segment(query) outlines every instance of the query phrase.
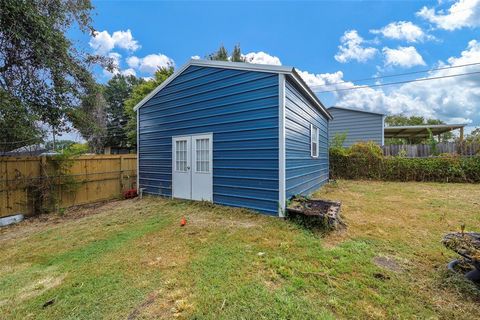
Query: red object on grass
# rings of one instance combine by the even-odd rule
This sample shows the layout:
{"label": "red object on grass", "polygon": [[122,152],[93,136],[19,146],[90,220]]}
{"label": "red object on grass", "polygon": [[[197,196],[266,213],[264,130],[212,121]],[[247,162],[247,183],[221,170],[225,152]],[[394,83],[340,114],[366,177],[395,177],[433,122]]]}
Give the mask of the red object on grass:
{"label": "red object on grass", "polygon": [[124,190],[123,195],[125,199],[129,199],[134,198],[138,196],[137,191],[137,189],[130,189],[125,191]]}
{"label": "red object on grass", "polygon": [[180,224],[181,227],[182,225],[182,227],[186,225],[187,221],[185,218],[186,217],[182,217]]}

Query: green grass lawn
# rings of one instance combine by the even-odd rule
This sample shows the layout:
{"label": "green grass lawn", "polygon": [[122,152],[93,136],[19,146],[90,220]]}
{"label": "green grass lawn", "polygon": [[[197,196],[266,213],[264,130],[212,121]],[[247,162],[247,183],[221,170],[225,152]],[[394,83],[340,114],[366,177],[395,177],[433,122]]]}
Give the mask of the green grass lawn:
{"label": "green grass lawn", "polygon": [[[356,181],[341,181],[316,192],[315,197],[342,201],[342,211],[349,228],[345,231],[322,235],[288,221],[251,213],[247,211],[204,204],[153,198],[112,202],[99,207],[71,211],[62,217],[52,216],[38,218],[0,230],[0,319],[154,319],[158,318],[201,319],[320,319],[350,318],[399,319],[417,318],[446,319],[472,319],[478,311],[480,290],[461,278],[445,271],[445,265],[456,255],[442,247],[440,241],[444,233],[459,229],[464,222],[467,230],[480,231],[480,186],[469,184],[400,183]],[[187,225],[182,228],[179,224],[182,215],[188,219]]]}

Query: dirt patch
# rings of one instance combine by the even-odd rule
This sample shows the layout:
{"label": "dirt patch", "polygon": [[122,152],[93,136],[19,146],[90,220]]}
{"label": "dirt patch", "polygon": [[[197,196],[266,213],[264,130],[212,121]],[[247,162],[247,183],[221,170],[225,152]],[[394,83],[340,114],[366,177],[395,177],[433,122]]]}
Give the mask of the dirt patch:
{"label": "dirt patch", "polygon": [[221,218],[214,216],[210,216],[206,217],[197,215],[187,216],[187,228],[189,225],[201,228],[209,227],[213,227],[218,228],[218,227],[229,228],[247,228],[245,229],[251,228],[255,228],[261,225],[256,221],[241,221],[238,219],[233,219],[229,217]]}
{"label": "dirt patch", "polygon": [[[51,289],[57,287],[61,285],[66,276],[66,273],[61,275],[53,276],[47,276],[36,281],[20,289],[17,295],[12,299],[17,302],[22,301],[38,296]],[[0,306],[9,302],[9,300],[0,300]]]}
{"label": "dirt patch", "polygon": [[377,256],[373,258],[373,262],[378,266],[384,269],[386,269],[394,272],[399,273],[403,271],[403,269],[394,258],[389,257],[385,256]]}
{"label": "dirt patch", "polygon": [[132,320],[137,318],[141,313],[142,310],[154,303],[158,296],[158,292],[154,292],[150,294],[144,302],[143,302],[132,311],[127,318],[128,320]]}
{"label": "dirt patch", "polygon": [[188,292],[182,289],[175,289],[167,284],[167,292],[158,292],[154,299],[148,299],[143,303],[142,303],[140,308],[135,309],[130,315],[128,319],[132,320],[138,318],[172,319],[173,318],[182,318],[193,310],[193,305],[189,301],[191,298]]}
{"label": "dirt patch", "polygon": [[72,220],[77,220],[89,216],[101,213],[119,207],[120,202],[124,205],[137,200],[133,199],[131,200],[114,200],[106,202],[101,202],[73,207],[68,209],[61,215],[54,213],[44,214],[26,218],[23,222],[5,227],[0,228],[0,241],[23,238],[26,236],[50,226],[66,222]]}

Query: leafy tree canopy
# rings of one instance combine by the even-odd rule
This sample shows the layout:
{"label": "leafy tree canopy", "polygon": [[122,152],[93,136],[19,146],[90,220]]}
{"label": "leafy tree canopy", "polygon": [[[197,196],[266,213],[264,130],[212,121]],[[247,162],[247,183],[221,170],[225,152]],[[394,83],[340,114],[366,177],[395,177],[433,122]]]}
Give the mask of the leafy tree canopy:
{"label": "leafy tree canopy", "polygon": [[400,126],[419,125],[423,125],[427,124],[431,125],[440,124],[444,124],[444,122],[440,120],[436,119],[425,119],[424,117],[420,116],[412,116],[408,117],[403,115],[390,115],[385,117],[385,124],[391,126]]}
{"label": "leafy tree canopy", "polygon": [[474,143],[479,143],[480,145],[480,127],[476,128],[471,132],[471,133],[467,135],[465,139],[467,142]]}
{"label": "leafy tree canopy", "polygon": [[82,99],[80,107],[70,111],[69,117],[72,121],[74,126],[82,135],[87,141],[91,151],[97,153],[101,152],[104,146],[104,142],[106,135],[107,122],[106,115],[106,107],[107,103],[104,97],[104,87],[101,85],[96,85]]}
{"label": "leafy tree canopy", "polygon": [[133,109],[136,105],[159,85],[172,75],[174,70],[172,66],[167,68],[160,68],[155,74],[153,79],[137,84],[133,89],[129,98],[125,101],[124,108],[125,113],[128,118],[128,122],[126,127],[129,144],[136,147],[137,126],[136,119],[136,113]]}
{"label": "leafy tree canopy", "polygon": [[128,147],[129,145],[127,137],[127,128],[126,128],[129,118],[125,112],[124,105],[125,102],[130,96],[134,87],[144,82],[143,78],[138,78],[132,75],[126,76],[121,74],[117,74],[111,79],[107,83],[104,87],[104,96],[107,103],[106,109],[107,123],[106,122],[107,129],[104,143],[109,146],[122,147]]}
{"label": "leafy tree canopy", "polygon": [[209,60],[225,61],[240,62],[245,62],[245,59],[242,57],[240,45],[235,45],[232,51],[232,55],[230,57],[227,50],[222,44],[217,51],[208,55],[206,58]]}
{"label": "leafy tree canopy", "polygon": [[0,89],[0,155],[24,146],[38,144],[43,140],[43,132],[39,125],[36,124],[37,117],[29,113],[27,109],[21,107],[20,101],[14,98],[4,91]]}
{"label": "leafy tree canopy", "polygon": [[[68,30],[75,27],[85,33],[93,34],[91,16],[92,6],[89,0],[51,0],[47,1],[35,0],[24,1],[20,0],[0,0],[0,89],[2,110],[6,110],[5,104],[9,101],[15,101],[15,110],[11,111],[20,117],[18,123],[24,125],[29,124],[30,128],[24,127],[27,132],[39,135],[38,123],[47,124],[60,131],[67,128],[69,112],[80,104],[83,96],[95,83],[89,69],[92,63],[101,63],[111,69],[112,65],[110,59],[89,55],[76,49],[65,35]],[[14,136],[1,136],[0,140],[18,141],[23,139],[22,134]]]}

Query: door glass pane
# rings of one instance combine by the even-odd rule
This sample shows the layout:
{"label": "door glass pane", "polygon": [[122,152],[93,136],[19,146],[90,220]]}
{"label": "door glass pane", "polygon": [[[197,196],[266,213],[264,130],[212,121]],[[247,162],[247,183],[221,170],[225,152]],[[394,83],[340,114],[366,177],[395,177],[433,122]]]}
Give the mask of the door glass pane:
{"label": "door glass pane", "polygon": [[208,173],[210,169],[209,166],[210,162],[209,155],[210,157],[209,143],[209,139],[207,138],[205,139],[196,139],[196,144],[195,148],[196,152],[196,172],[207,173]]}
{"label": "door glass pane", "polygon": [[312,125],[311,128],[311,155],[314,157],[318,157],[318,143],[319,137],[318,132],[318,128]]}
{"label": "door glass pane", "polygon": [[175,170],[178,171],[186,172],[187,170],[187,141],[185,140],[178,140],[175,147],[176,155],[175,153],[176,158],[175,165]]}

